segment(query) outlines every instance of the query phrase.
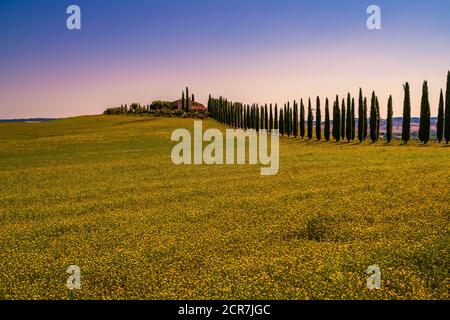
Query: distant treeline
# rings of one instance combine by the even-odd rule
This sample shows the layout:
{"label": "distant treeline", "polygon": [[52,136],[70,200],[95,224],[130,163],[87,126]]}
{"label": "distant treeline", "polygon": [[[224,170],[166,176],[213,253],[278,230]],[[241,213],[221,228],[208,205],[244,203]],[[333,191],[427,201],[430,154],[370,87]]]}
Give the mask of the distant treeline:
{"label": "distant treeline", "polygon": [[128,106],[126,104],[119,107],[115,107],[107,108],[103,113],[107,115],[130,114],[140,114],[149,113],[153,111],[169,108],[170,102],[164,101],[158,101],[153,102],[150,104],[142,106],[140,103],[133,103]]}
{"label": "distant treeline", "polygon": [[[231,102],[224,98],[215,98],[209,97],[208,104],[208,111],[211,117],[219,122],[235,128],[261,130],[279,130],[280,135],[312,139],[315,130],[315,139],[322,140],[322,132],[324,141],[330,141],[331,137],[338,142],[342,140],[363,142],[368,139],[372,142],[380,141],[380,105],[376,92],[371,93],[370,104],[360,88],[356,107],[355,99],[349,92],[347,97],[340,99],[337,94],[330,112],[330,100],[325,98],[325,111],[324,122],[322,122],[321,99],[317,97],[315,103],[315,110],[313,110],[311,99],[307,100],[307,109],[303,100],[284,103],[283,107],[277,105],[267,104],[262,105],[256,104],[249,105],[237,102]],[[450,139],[450,70],[447,77],[445,104],[442,89],[440,95],[436,127],[436,138],[439,143],[444,139],[448,145]],[[428,87],[428,82],[424,81],[422,89],[422,95],[418,137],[420,141],[426,144],[430,139],[430,124],[431,120]],[[402,127],[401,139],[405,144],[411,139],[411,111],[410,90],[409,83],[404,83],[404,93]],[[389,96],[387,106],[386,132],[385,139],[389,142],[393,141],[393,105],[392,96]]]}
{"label": "distant treeline", "polygon": [[0,123],[4,123],[21,122],[43,122],[61,119],[59,118],[21,118],[17,119],[0,119]]}

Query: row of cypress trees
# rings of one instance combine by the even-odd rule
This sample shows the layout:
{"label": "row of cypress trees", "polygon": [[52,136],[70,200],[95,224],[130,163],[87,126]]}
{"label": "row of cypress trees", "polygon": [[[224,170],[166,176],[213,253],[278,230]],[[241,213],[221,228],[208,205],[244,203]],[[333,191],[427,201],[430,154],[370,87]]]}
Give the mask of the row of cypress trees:
{"label": "row of cypress trees", "polygon": [[[320,141],[322,137],[322,118],[320,97],[316,97],[315,116],[314,117],[311,99],[308,99],[307,115],[305,112],[305,107],[302,98],[299,105],[295,100],[291,108],[290,102],[285,103],[283,107],[278,110],[278,105],[267,104],[261,105],[256,104],[248,105],[240,103],[230,102],[222,97],[215,99],[210,96],[208,102],[208,110],[211,117],[217,121],[235,128],[258,130],[263,129],[267,130],[278,129],[280,134],[290,136],[305,138],[312,140],[315,128],[315,138]],[[331,123],[328,97],[325,101],[325,119],[323,129],[324,140],[328,141],[333,137],[336,142],[342,140],[363,142],[369,137],[372,142],[378,142],[380,135],[380,107],[379,100],[375,92],[372,92],[370,103],[370,114],[368,118],[368,103],[367,98],[363,96],[362,89],[359,89],[358,106],[358,121],[356,127],[355,106],[355,99],[349,94],[341,102],[338,95],[333,105],[333,120],[331,129]],[[440,94],[437,127],[437,139],[439,143],[444,139],[448,145],[450,138],[450,70],[447,75],[447,84],[445,102],[442,89]],[[427,80],[422,87],[419,140],[426,144],[430,138],[430,106]],[[402,142],[407,143],[410,139],[411,108],[409,83],[404,83]],[[393,99],[390,95],[387,103],[386,136],[386,141],[391,142],[393,138]]]}
{"label": "row of cypress trees", "polygon": [[195,101],[195,97],[193,93],[190,99],[189,94],[189,89],[190,88],[186,87],[186,91],[182,91],[182,110],[186,112],[188,112],[190,111],[190,107],[189,103],[190,101],[193,102]]}

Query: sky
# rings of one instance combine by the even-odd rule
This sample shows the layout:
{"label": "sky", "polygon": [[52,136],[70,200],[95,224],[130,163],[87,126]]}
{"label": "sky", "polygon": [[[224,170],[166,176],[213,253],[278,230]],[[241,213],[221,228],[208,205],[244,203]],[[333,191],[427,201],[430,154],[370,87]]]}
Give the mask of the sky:
{"label": "sky", "polygon": [[[450,67],[450,0],[344,0],[68,0],[0,0],[0,119],[40,117],[64,117],[101,113],[105,108],[133,102],[147,104],[154,100],[175,100],[181,98],[181,92],[187,85],[199,102],[207,103],[208,94],[246,103],[276,103],[317,97],[334,99],[336,94],[343,96],[349,92],[356,97],[360,86],[368,98],[374,89],[379,96],[382,117],[386,115],[386,106],[389,95],[393,95],[395,116],[401,116],[403,95],[402,83],[409,81],[412,93],[412,116],[419,116],[422,82],[428,80],[432,116],[437,114],[439,91],[445,87],[446,74]],[[373,3],[381,8],[381,30],[369,30],[366,25],[367,7]],[[81,10],[81,30],[67,30],[67,6],[77,4]]]}

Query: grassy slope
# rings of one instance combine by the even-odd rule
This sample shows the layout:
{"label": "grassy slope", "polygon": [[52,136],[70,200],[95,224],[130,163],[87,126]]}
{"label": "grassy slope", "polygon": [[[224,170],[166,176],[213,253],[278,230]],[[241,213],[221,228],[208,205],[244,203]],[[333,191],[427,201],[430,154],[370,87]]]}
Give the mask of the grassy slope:
{"label": "grassy slope", "polygon": [[[17,123],[0,125],[0,298],[144,298],[148,299],[243,298],[279,298],[296,299],[345,298],[448,298],[446,279],[449,268],[449,220],[450,148],[431,144],[425,147],[417,145],[403,146],[309,143],[283,138],[280,145],[281,172],[275,177],[260,177],[258,166],[174,166],[170,159],[172,130],[181,127],[192,128],[193,120],[110,116],[74,118],[44,123]],[[82,268],[82,291],[75,292],[65,289],[66,267],[75,263]],[[365,288],[367,266],[380,264],[384,289],[371,293]],[[204,128],[218,125],[211,121],[204,121]]]}

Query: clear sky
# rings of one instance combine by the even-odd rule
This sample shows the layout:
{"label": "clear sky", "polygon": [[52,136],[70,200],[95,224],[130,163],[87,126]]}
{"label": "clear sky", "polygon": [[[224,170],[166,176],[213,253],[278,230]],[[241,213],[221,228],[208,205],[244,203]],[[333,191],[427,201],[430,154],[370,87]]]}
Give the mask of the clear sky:
{"label": "clear sky", "polygon": [[[0,0],[0,118],[37,117],[59,117],[100,113],[107,107],[133,102],[148,103],[155,99],[174,100],[181,96],[181,90],[188,84],[198,101],[206,103],[209,93],[245,103],[282,102],[289,100],[319,96],[333,99],[336,94],[343,95],[350,91],[356,97],[360,85],[368,97],[373,89],[378,93],[384,117],[388,95],[392,93],[394,100],[394,115],[402,115],[402,83],[409,80],[412,91],[413,115],[418,115],[422,81],[429,80],[432,114],[436,116],[439,90],[445,86],[446,73],[450,68],[450,0],[344,0],[74,0]],[[75,3],[81,7],[82,30],[70,31],[66,28],[66,7]],[[382,30],[368,30],[366,26],[367,8],[371,3],[381,6]]]}

